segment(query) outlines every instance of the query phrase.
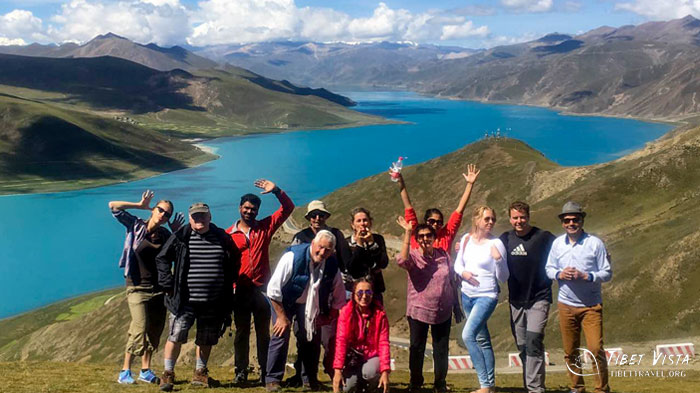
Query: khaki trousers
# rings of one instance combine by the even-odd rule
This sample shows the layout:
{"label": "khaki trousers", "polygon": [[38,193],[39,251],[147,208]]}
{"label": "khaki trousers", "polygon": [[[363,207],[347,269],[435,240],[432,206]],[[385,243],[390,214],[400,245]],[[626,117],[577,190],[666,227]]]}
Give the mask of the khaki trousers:
{"label": "khaki trousers", "polygon": [[609,392],[607,360],[603,346],[603,322],[602,303],[589,307],[574,307],[558,302],[559,317],[561,333],[566,362],[573,390],[581,392],[585,390],[581,367],[585,355],[580,345],[581,329],[585,337],[588,350],[594,355],[596,360],[593,365],[593,371],[596,383],[595,392]]}
{"label": "khaki trousers", "polygon": [[128,337],[126,347],[126,352],[136,356],[141,356],[147,351],[153,353],[158,347],[161,334],[165,323],[166,309],[164,305],[164,297],[163,292],[154,292],[153,288],[149,286],[128,286],[126,292],[128,305],[131,316],[131,321],[128,332]]}

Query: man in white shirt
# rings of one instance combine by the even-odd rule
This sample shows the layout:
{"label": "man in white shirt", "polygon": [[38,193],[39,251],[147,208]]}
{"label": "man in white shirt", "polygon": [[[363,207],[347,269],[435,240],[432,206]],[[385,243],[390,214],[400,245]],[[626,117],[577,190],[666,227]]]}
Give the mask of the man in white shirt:
{"label": "man in white shirt", "polygon": [[270,392],[280,390],[280,383],[284,375],[289,343],[291,322],[295,319],[299,328],[295,335],[301,344],[299,354],[309,379],[308,383],[310,390],[318,390],[319,386],[317,378],[320,349],[320,334],[316,326],[321,319],[337,313],[345,305],[345,290],[336,259],[333,255],[335,250],[336,238],[330,231],[320,229],[311,243],[292,246],[281,258],[268,284],[267,293],[275,312],[273,316],[273,334],[269,346],[266,381],[266,389]]}
{"label": "man in white shirt", "polygon": [[595,392],[609,392],[607,362],[603,342],[603,329],[601,283],[609,281],[612,277],[612,272],[607,251],[602,240],[585,232],[583,227],[586,214],[578,203],[569,201],[565,204],[559,217],[566,232],[554,240],[546,266],[546,273],[549,278],[558,281],[559,288],[558,305],[561,335],[565,354],[565,360],[572,385],[571,392],[584,392],[585,388],[580,365],[585,350],[580,348],[581,329],[586,337],[587,349],[595,358],[594,364],[596,384]]}

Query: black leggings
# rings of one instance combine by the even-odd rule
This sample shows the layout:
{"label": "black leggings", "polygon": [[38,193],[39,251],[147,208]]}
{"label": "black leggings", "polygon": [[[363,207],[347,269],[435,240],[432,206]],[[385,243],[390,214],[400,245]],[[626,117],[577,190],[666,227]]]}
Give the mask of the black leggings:
{"label": "black leggings", "polygon": [[410,380],[411,385],[415,387],[419,387],[423,385],[424,379],[422,374],[427,336],[430,327],[433,346],[434,376],[434,388],[442,388],[446,386],[446,379],[448,368],[449,341],[451,322],[451,317],[444,322],[437,324],[427,324],[407,317],[410,331],[410,353],[409,358]]}

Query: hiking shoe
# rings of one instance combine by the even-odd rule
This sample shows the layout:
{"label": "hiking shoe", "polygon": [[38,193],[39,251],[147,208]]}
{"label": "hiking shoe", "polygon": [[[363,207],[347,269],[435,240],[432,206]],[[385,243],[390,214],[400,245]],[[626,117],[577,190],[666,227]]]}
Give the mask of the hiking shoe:
{"label": "hiking shoe", "polygon": [[322,385],[317,381],[310,382],[312,381],[303,383],[303,387],[302,391],[307,392],[317,392],[321,390],[322,390]]}
{"label": "hiking shoe", "polygon": [[284,383],[285,387],[290,388],[295,388],[302,387],[303,384],[302,379],[300,375],[295,375],[291,377],[290,377],[284,381]]}
{"label": "hiking shoe", "polygon": [[156,376],[156,374],[150,369],[145,370],[147,371],[142,371],[140,372],[138,380],[143,382],[155,384],[159,384],[161,379]]}
{"label": "hiking shoe", "polygon": [[237,372],[235,376],[233,382],[234,385],[242,385],[246,383],[247,381],[247,374],[244,372]]}
{"label": "hiking shoe", "polygon": [[204,367],[205,368],[196,369],[192,378],[191,385],[195,386],[208,387],[216,387],[220,385],[218,381],[208,376],[208,368]]}
{"label": "hiking shoe", "polygon": [[122,370],[119,374],[118,379],[118,383],[123,384],[135,384],[135,380],[134,380],[130,370]]}
{"label": "hiking shoe", "polygon": [[169,392],[173,390],[175,375],[173,371],[166,371],[168,370],[164,371],[161,378],[160,379],[160,384],[159,386],[161,391]]}
{"label": "hiking shoe", "polygon": [[280,390],[281,388],[281,386],[279,382],[267,382],[265,386],[267,392],[276,392]]}

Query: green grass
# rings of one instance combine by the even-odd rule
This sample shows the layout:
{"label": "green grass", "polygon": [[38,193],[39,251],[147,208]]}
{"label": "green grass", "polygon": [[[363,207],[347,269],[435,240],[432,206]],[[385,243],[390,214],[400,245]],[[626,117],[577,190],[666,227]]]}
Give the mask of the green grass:
{"label": "green grass", "polygon": [[58,315],[55,320],[58,322],[72,320],[77,318],[88,313],[96,310],[100,307],[103,306],[106,301],[117,295],[106,294],[101,296],[97,296],[89,299],[74,306],[71,306],[69,312],[65,312]]}
{"label": "green grass", "polygon": [[[0,392],[25,393],[43,392],[48,393],[74,393],[101,392],[110,393],[133,392],[149,392],[158,391],[155,386],[140,383],[132,386],[119,385],[116,381],[119,364],[92,363],[88,364],[52,362],[16,362],[14,363],[0,363],[0,377],[3,381],[0,387]],[[700,371],[686,371],[685,376],[670,378],[645,377],[635,378],[611,377],[610,384],[612,391],[621,393],[694,392],[700,381]],[[266,390],[261,387],[236,388],[232,386],[233,372],[231,367],[210,367],[210,376],[221,381],[221,387],[210,390],[214,392],[241,392],[262,393]],[[454,392],[466,393],[479,387],[475,373],[449,373],[446,379]],[[499,392],[523,392],[521,375],[515,374],[500,374],[496,373],[496,385]],[[191,366],[179,365],[176,368],[176,378],[175,391],[204,391],[200,388],[194,388],[189,385],[192,375]],[[565,392],[568,381],[566,374],[562,372],[550,372],[547,376],[547,392]],[[408,392],[408,373],[404,371],[394,371],[390,377],[392,392]],[[423,389],[425,393],[430,392],[432,375],[425,372],[426,383]],[[325,391],[331,391],[328,377],[322,376],[321,380],[325,385]],[[285,392],[301,392],[303,389],[284,389]],[[592,380],[588,378],[589,388],[592,392]]]}

